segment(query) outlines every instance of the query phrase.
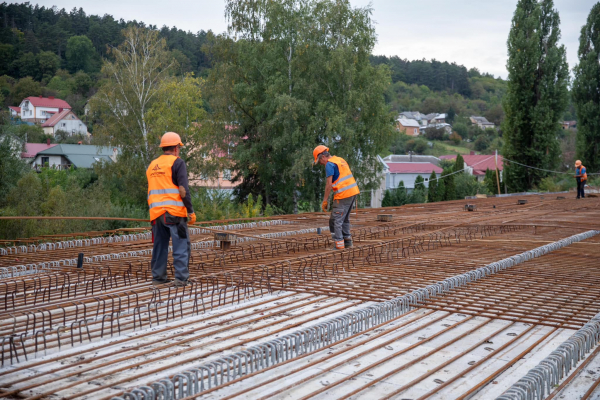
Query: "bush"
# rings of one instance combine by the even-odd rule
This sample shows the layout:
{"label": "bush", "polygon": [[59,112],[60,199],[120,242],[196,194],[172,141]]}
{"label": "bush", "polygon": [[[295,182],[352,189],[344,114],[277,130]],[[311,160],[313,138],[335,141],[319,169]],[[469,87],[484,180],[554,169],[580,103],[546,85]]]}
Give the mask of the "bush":
{"label": "bush", "polygon": [[481,135],[475,140],[474,145],[475,150],[482,152],[484,152],[487,150],[490,143],[488,139],[483,135]]}
{"label": "bush", "polygon": [[462,141],[462,137],[456,132],[453,132],[449,137],[449,138],[454,144],[458,145]]}

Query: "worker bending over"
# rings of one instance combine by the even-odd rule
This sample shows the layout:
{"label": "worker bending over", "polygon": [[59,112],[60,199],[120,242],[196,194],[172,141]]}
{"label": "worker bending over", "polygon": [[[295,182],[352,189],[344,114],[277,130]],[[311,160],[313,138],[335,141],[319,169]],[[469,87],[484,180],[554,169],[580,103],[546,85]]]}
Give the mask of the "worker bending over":
{"label": "worker bending over", "polygon": [[580,160],[575,161],[576,171],[575,177],[577,181],[577,195],[576,199],[585,198],[584,187],[587,181],[587,173],[586,169],[582,164]]}
{"label": "worker bending over", "polygon": [[148,188],[148,202],[152,226],[153,248],[151,263],[151,268],[153,279],[152,283],[156,286],[171,282],[167,277],[167,262],[169,246],[169,240],[172,239],[173,264],[175,272],[175,286],[186,286],[189,278],[190,240],[187,226],[188,220],[192,225],[196,220],[196,216],[193,210],[188,183],[186,164],[179,156],[180,148],[183,144],[179,135],[173,132],[163,134],[160,145],[164,154],[151,162],[147,170]]}
{"label": "worker bending over", "polygon": [[326,146],[320,145],[313,150],[314,162],[325,166],[326,174],[326,184],[324,198],[322,205],[323,212],[327,212],[328,199],[332,189],[334,193],[331,215],[329,222],[330,231],[334,241],[336,250],[352,247],[349,217],[359,191],[357,184],[346,161],[339,157],[330,155],[329,150]]}

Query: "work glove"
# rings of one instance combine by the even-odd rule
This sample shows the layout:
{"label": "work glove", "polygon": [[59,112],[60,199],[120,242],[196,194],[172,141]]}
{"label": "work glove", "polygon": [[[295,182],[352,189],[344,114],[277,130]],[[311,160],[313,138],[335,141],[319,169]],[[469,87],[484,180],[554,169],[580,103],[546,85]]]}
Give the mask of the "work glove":
{"label": "work glove", "polygon": [[328,201],[326,200],[325,199],[322,203],[322,210],[323,212],[327,212]]}
{"label": "work glove", "polygon": [[189,225],[193,225],[196,221],[196,214],[194,213],[190,213],[192,214],[188,214],[188,223]]}

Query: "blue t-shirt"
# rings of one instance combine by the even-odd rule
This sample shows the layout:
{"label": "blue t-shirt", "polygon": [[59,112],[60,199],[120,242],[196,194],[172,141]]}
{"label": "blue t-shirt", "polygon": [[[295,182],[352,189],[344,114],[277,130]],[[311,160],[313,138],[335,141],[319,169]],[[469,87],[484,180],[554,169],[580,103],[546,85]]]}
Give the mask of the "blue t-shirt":
{"label": "blue t-shirt", "polygon": [[332,182],[334,182],[339,178],[340,172],[339,174],[339,169],[337,165],[331,162],[327,162],[325,169],[326,173],[326,178],[332,176]]}
{"label": "blue t-shirt", "polygon": [[[581,168],[576,168],[576,173],[579,175],[584,175],[586,172],[586,168],[582,166]],[[582,180],[580,179],[583,177],[578,177],[576,178],[578,182]]]}

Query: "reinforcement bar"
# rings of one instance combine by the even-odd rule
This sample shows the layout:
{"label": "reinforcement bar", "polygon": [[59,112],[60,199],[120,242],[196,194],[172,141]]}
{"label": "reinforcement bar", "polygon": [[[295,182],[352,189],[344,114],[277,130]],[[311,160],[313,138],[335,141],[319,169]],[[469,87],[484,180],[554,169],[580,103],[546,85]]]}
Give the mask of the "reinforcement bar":
{"label": "reinforcement bar", "polygon": [[[486,277],[511,267],[597,235],[600,231],[591,230],[504,259],[416,290],[400,297],[339,316],[310,327],[302,329],[284,336],[208,362],[196,368],[184,371],[173,376],[164,378],[147,386],[141,386],[112,400],[140,400],[144,399],[171,400],[198,395],[204,391],[234,380],[244,375],[258,371],[322,348],[332,345],[341,340],[391,320],[407,312],[428,299]],[[593,347],[592,340],[584,340],[582,332],[574,341],[582,344],[578,347],[571,343],[565,345],[565,349],[556,350],[569,355],[568,362],[574,361],[576,357],[583,357],[583,349]],[[581,330],[593,331],[588,325]],[[518,397],[526,400],[534,397]],[[598,338],[597,332],[593,344]]]}
{"label": "reinforcement bar", "polygon": [[575,367],[598,343],[600,339],[600,312],[568,339],[559,346],[547,357],[514,384],[496,400],[540,400],[545,398],[551,393],[553,388],[560,383],[560,381],[570,373],[571,369]]}

